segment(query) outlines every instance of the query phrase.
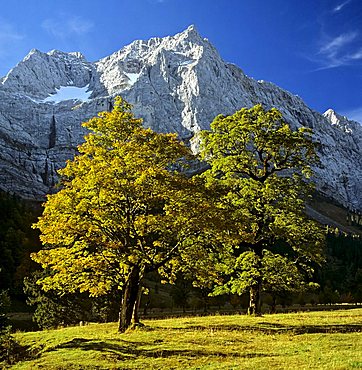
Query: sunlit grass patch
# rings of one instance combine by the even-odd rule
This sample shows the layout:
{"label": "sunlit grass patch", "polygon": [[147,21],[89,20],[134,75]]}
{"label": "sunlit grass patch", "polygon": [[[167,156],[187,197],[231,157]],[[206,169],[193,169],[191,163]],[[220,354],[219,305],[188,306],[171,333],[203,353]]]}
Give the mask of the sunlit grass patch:
{"label": "sunlit grass patch", "polygon": [[187,369],[346,369],[359,368],[362,364],[362,308],[354,310],[267,315],[260,317],[249,317],[245,315],[194,317],[158,320],[144,320],[145,326],[124,334],[117,334],[117,324],[91,324],[81,327],[73,327],[41,332],[19,333],[15,335],[20,344],[27,349],[29,357],[11,367],[15,369]]}

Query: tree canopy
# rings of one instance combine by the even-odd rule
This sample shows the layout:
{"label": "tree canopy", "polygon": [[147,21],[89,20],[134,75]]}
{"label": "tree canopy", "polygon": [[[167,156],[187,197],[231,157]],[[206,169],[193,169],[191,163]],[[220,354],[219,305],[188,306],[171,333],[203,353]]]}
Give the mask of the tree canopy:
{"label": "tree canopy", "polygon": [[134,117],[129,104],[118,98],[112,112],[104,112],[84,124],[91,132],[85,138],[85,143],[79,146],[79,154],[61,170],[61,189],[55,194],[49,195],[43,213],[35,227],[41,231],[42,250],[32,255],[33,259],[49,271],[48,275],[37,282],[46,290],[53,289],[63,292],[87,291],[94,296],[103,294],[117,286],[122,292],[119,330],[124,331],[131,325],[132,319],[137,323],[137,304],[140,292],[140,284],[146,272],[157,270],[169,279],[180,264],[178,260],[182,254],[187,257],[186,250],[200,244],[203,232],[207,232],[206,227],[213,222],[202,180],[188,178],[181,170],[192,153],[174,134],[159,134],[142,127],[141,120]]}
{"label": "tree canopy", "polygon": [[[302,127],[293,131],[277,109],[264,110],[260,104],[249,109],[244,108],[230,116],[219,115],[211,124],[211,130],[202,133],[201,157],[208,162],[211,168],[202,175],[211,183],[216,184],[225,190],[220,199],[220,203],[230,216],[232,227],[230,231],[234,236],[234,242],[228,249],[219,267],[225,277],[225,284],[214,289],[216,294],[230,291],[238,294],[248,290],[250,294],[249,313],[260,313],[260,293],[263,287],[291,287],[293,276],[297,269],[307,274],[311,272],[311,263],[320,263],[323,259],[323,247],[324,233],[317,223],[307,218],[305,211],[305,201],[312,188],[312,184],[308,180],[312,173],[310,165],[317,162],[317,158],[310,129]],[[269,272],[279,270],[277,281],[271,281],[273,275]]]}
{"label": "tree canopy", "polygon": [[184,170],[192,156],[190,150],[173,134],[161,134],[142,127],[141,120],[134,117],[129,104],[118,98],[112,112],[103,112],[83,125],[90,130],[83,144],[78,147],[79,153],[61,172],[60,190],[55,194],[49,195],[42,215],[34,226],[40,230],[43,249],[31,256],[47,271],[37,281],[44,290],[55,290],[61,293],[87,292],[92,296],[98,296],[116,289],[121,291],[119,330],[123,332],[138,321],[137,314],[142,281],[146,273],[156,271],[171,282],[179,271],[192,273],[201,285],[219,284],[214,290],[215,294],[228,291],[238,294],[250,290],[250,313],[260,312],[260,290],[293,290],[301,283],[303,275],[312,272],[310,264],[322,262],[323,230],[305,215],[305,199],[312,185],[307,180],[311,174],[310,164],[317,160],[309,129],[303,128],[293,131],[275,108],[266,112],[261,106],[241,110],[230,116],[218,116],[211,125],[211,131],[202,133],[201,155],[210,165],[210,169],[200,176],[187,177]]}

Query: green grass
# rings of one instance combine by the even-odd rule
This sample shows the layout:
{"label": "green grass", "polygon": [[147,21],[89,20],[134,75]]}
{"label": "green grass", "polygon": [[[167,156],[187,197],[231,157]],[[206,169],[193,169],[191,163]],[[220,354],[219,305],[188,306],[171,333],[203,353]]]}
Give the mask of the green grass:
{"label": "green grass", "polygon": [[12,365],[11,369],[200,369],[349,369],[362,368],[362,309],[351,310],[267,315],[261,317],[233,316],[219,316],[195,317],[144,321],[145,327],[121,335],[116,332],[117,324],[91,324],[81,327],[72,327],[49,331],[22,333],[15,334],[15,338],[27,351],[28,359]]}

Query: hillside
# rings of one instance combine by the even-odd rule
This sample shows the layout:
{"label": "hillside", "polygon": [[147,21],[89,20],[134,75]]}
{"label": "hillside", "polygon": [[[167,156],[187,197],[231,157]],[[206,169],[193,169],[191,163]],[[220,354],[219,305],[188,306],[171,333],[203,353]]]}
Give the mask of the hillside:
{"label": "hillside", "polygon": [[64,166],[66,160],[73,157],[77,145],[82,142],[85,131],[81,126],[82,122],[96,115],[99,111],[111,109],[114,96],[121,95],[133,105],[136,116],[142,117],[146,126],[160,132],[176,132],[184,139],[188,141],[201,130],[208,129],[211,121],[217,114],[230,114],[239,109],[261,103],[267,108],[277,107],[293,127],[307,126],[314,130],[314,137],[319,146],[321,164],[315,168],[317,185],[319,192],[348,208],[362,210],[362,126],[330,110],[323,115],[310,109],[300,98],[269,82],[255,80],[247,76],[238,66],[224,61],[208,40],[199,35],[193,25],[184,31],[173,36],[136,41],[107,57],[95,62],[88,62],[80,52],[66,53],[55,50],[45,53],[34,49],[5,76],[0,81],[0,167],[1,189],[18,194],[24,198],[42,200],[47,192],[51,192],[57,180],[56,170]]}

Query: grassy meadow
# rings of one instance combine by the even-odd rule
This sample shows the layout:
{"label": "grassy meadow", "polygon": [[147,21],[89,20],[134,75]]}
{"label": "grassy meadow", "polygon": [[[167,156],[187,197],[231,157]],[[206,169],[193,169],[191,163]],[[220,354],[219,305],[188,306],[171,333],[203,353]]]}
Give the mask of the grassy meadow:
{"label": "grassy meadow", "polygon": [[362,368],[362,308],[348,310],[279,314],[250,317],[243,315],[215,316],[144,320],[145,326],[124,334],[117,334],[117,323],[97,324],[37,332],[19,332],[14,335],[19,344],[24,359],[8,367],[12,369],[194,369],[347,369]]}

